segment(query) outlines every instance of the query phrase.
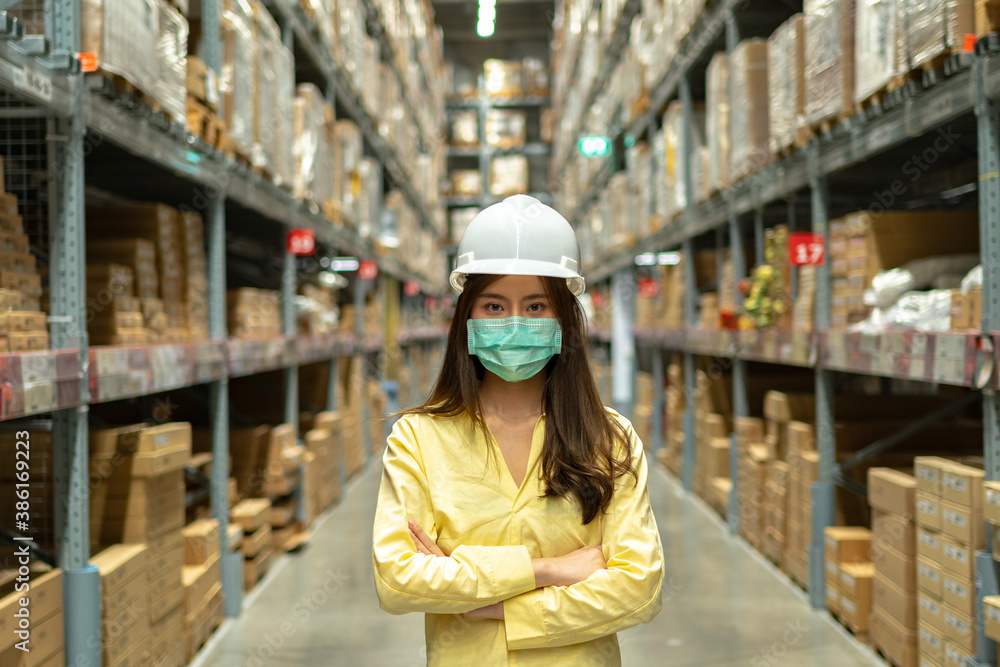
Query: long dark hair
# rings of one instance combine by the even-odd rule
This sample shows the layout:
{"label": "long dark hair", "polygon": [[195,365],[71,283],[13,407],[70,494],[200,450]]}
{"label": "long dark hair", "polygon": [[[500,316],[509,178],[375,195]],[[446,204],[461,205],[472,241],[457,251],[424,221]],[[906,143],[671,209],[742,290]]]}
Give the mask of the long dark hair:
{"label": "long dark hair", "polygon": [[[546,414],[546,425],[541,458],[542,477],[545,483],[544,497],[574,497],[579,502],[583,524],[588,524],[601,512],[605,512],[612,499],[616,480],[627,473],[638,479],[631,464],[632,444],[623,425],[604,408],[589,364],[585,318],[580,304],[570,291],[564,279],[541,277],[544,288],[562,329],[562,350],[547,365],[542,407]],[[407,410],[401,414],[425,414],[450,417],[468,415],[487,440],[489,431],[482,417],[482,407],[479,396],[479,385],[485,371],[479,360],[468,352],[467,322],[477,298],[489,285],[502,277],[495,275],[470,275],[458,299],[441,371],[430,397],[420,406]],[[622,457],[617,459],[615,450],[618,443],[622,445]]]}

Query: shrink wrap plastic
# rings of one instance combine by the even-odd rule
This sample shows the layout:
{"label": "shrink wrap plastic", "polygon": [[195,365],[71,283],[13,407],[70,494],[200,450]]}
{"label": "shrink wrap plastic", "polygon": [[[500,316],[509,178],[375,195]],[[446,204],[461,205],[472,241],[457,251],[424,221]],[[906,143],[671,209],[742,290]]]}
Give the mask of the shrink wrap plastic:
{"label": "shrink wrap plastic", "polygon": [[155,96],[161,107],[174,121],[184,122],[186,118],[186,80],[189,27],[187,19],[164,0],[156,0],[158,11],[157,67],[158,74],[155,85]]}
{"label": "shrink wrap plastic", "polygon": [[100,70],[118,75],[144,92],[154,94],[158,74],[157,55],[159,13],[155,0],[83,0],[81,7],[81,51],[95,53]]}
{"label": "shrink wrap plastic", "polygon": [[220,81],[228,137],[237,149],[247,156],[251,156],[254,142],[253,131],[254,101],[254,76],[255,46],[252,8],[246,0],[227,0],[220,21],[223,46],[223,64]]}
{"label": "shrink wrap plastic", "polygon": [[725,190],[729,185],[730,140],[729,67],[728,55],[724,53],[715,53],[708,67],[706,100],[707,112],[707,133],[709,153],[709,190]]}
{"label": "shrink wrap plastic", "polygon": [[773,154],[794,144],[798,128],[804,124],[805,96],[804,67],[805,24],[803,15],[796,15],[784,23],[771,37],[768,43],[768,81],[770,93],[768,114],[770,127],[770,149]]}
{"label": "shrink wrap plastic", "polygon": [[759,39],[743,41],[732,54],[730,61],[731,89],[731,177],[735,181],[753,173],[768,161],[768,141],[769,131],[768,108],[768,79],[767,42]]}
{"label": "shrink wrap plastic", "polygon": [[900,0],[902,11],[902,24],[906,32],[900,46],[906,49],[907,67],[914,68],[962,46],[965,35],[975,32],[974,19],[974,0]]}
{"label": "shrink wrap plastic", "polygon": [[901,0],[857,0],[856,35],[856,61],[855,102],[861,103],[888,84],[899,71],[900,65],[900,55],[904,46],[899,41],[903,34],[900,29],[899,20]]}
{"label": "shrink wrap plastic", "polygon": [[855,57],[855,0],[805,0],[804,10],[806,23],[806,118],[809,126],[817,126],[826,121],[853,112]]}

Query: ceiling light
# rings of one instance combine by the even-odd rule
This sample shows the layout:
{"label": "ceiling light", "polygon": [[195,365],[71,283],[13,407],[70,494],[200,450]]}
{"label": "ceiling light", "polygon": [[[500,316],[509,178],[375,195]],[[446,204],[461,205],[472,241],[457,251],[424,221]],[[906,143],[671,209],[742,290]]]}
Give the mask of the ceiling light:
{"label": "ceiling light", "polygon": [[488,22],[493,23],[496,17],[496,11],[495,6],[480,5],[478,12],[478,18],[480,23]]}
{"label": "ceiling light", "polygon": [[493,21],[484,22],[480,21],[477,25],[477,32],[480,37],[491,37],[494,33],[494,25]]}

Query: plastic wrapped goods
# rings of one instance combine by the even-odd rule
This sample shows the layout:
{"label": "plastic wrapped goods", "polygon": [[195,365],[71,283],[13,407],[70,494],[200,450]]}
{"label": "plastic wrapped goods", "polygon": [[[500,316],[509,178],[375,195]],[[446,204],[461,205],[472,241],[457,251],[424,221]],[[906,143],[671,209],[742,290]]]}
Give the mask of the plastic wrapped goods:
{"label": "plastic wrapped goods", "polygon": [[950,53],[962,47],[966,34],[975,32],[975,11],[974,0],[899,0],[902,6],[902,20],[905,31],[900,47],[905,48],[908,68],[915,68],[941,55]]}
{"label": "plastic wrapped goods", "polygon": [[884,311],[877,309],[866,320],[850,327],[851,331],[874,334],[897,330],[913,330],[923,332],[941,332],[951,330],[952,290],[932,290],[925,292],[913,291],[903,294],[893,306]]}
{"label": "plastic wrapped goods", "polygon": [[222,35],[223,63],[220,81],[220,91],[223,96],[227,134],[234,149],[249,157],[253,149],[254,83],[255,41],[253,27],[253,10],[246,0],[228,0],[224,5],[220,22]]}
{"label": "plastic wrapped goods", "polygon": [[733,52],[730,61],[731,91],[731,137],[732,141],[731,172],[734,181],[754,173],[769,161],[768,144],[769,135],[768,100],[768,81],[767,42],[760,39],[743,40]]}
{"label": "plastic wrapped goods", "polygon": [[855,59],[855,0],[805,0],[804,7],[806,22],[806,118],[809,125],[813,127],[853,112]]}
{"label": "plastic wrapped goods", "polygon": [[707,133],[709,153],[709,192],[723,190],[729,186],[730,140],[729,133],[730,114],[729,97],[729,62],[727,54],[719,52],[713,56],[708,67],[706,93],[707,121]]}
{"label": "plastic wrapped goods", "polygon": [[274,171],[277,160],[275,152],[277,147],[275,136],[280,130],[278,79],[277,69],[280,65],[277,51],[281,43],[281,36],[277,25],[264,5],[258,2],[253,5],[254,14],[255,50],[254,66],[253,161],[255,165]]}
{"label": "plastic wrapped goods", "polygon": [[526,140],[526,114],[523,112],[491,109],[487,113],[485,127],[485,139],[488,146],[504,149],[509,149],[523,146]]}
{"label": "plastic wrapped goods", "polygon": [[482,193],[482,182],[481,175],[478,169],[459,169],[451,171],[451,190],[453,195],[460,196],[479,197]]}
{"label": "plastic wrapped goods", "polygon": [[935,284],[936,279],[943,275],[958,274],[965,274],[979,262],[979,254],[963,254],[923,258],[909,263],[902,267],[880,272],[872,280],[871,288],[865,293],[864,300],[865,304],[884,310],[890,308],[906,292],[931,286]]}
{"label": "plastic wrapped goods", "polygon": [[100,70],[120,76],[144,92],[151,95],[155,90],[158,72],[156,46],[158,42],[158,28],[159,12],[152,10],[148,0],[83,0],[81,8],[81,51],[95,53]]}
{"label": "plastic wrapped goods", "polygon": [[804,61],[805,57],[805,23],[803,15],[797,14],[780,26],[768,40],[768,81],[770,93],[768,111],[770,130],[769,147],[773,154],[795,145],[797,128],[804,122],[805,100]]}
{"label": "plastic wrapped goods", "polygon": [[484,62],[484,70],[486,90],[489,95],[502,97],[522,95],[522,62],[489,59]]}
{"label": "plastic wrapped goods", "polygon": [[904,45],[899,42],[901,34],[899,19],[901,4],[905,0],[857,0],[856,11],[856,61],[855,102],[861,103],[886,86],[900,70]]}
{"label": "plastic wrapped goods", "polygon": [[450,141],[452,146],[469,147],[477,146],[479,142],[478,121],[478,111],[462,111],[451,114],[449,123],[450,125]]}
{"label": "plastic wrapped goods", "polygon": [[164,0],[156,0],[158,12],[157,65],[158,74],[155,85],[155,96],[160,105],[173,120],[182,122],[186,117],[186,80],[189,25],[185,17]]}
{"label": "plastic wrapped goods", "polygon": [[313,84],[300,84],[297,90],[297,95],[294,105],[294,133],[293,156],[295,167],[294,194],[297,198],[322,204],[322,196],[324,189],[320,184],[319,166],[321,145],[325,143],[325,124],[322,94]]}
{"label": "plastic wrapped goods", "polygon": [[505,156],[492,158],[490,173],[490,195],[504,197],[526,192],[528,188],[528,165],[527,158],[523,156]]}
{"label": "plastic wrapped goods", "polygon": [[535,58],[525,57],[522,62],[522,77],[523,81],[522,86],[525,95],[534,95],[543,96],[549,94],[548,67],[543,61]]}
{"label": "plastic wrapped goods", "polygon": [[348,119],[335,122],[333,135],[332,166],[333,198],[339,205],[343,213],[351,220],[358,220],[360,213],[361,179],[361,166],[363,154],[361,132],[356,124]]}
{"label": "plastic wrapped goods", "polygon": [[276,105],[277,123],[273,137],[275,162],[274,175],[279,183],[293,184],[295,177],[295,165],[293,159],[293,148],[295,140],[294,129],[295,78],[293,53],[283,44],[278,44],[275,53],[275,85],[277,98]]}

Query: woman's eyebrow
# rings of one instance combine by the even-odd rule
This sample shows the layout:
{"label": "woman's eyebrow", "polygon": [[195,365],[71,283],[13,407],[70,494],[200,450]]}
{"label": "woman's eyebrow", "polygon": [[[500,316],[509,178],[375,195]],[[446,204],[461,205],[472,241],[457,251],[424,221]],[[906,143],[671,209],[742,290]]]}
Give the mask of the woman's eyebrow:
{"label": "woman's eyebrow", "polygon": [[492,293],[483,293],[479,295],[479,298],[487,298],[501,300],[505,301],[509,299],[503,295]]}

